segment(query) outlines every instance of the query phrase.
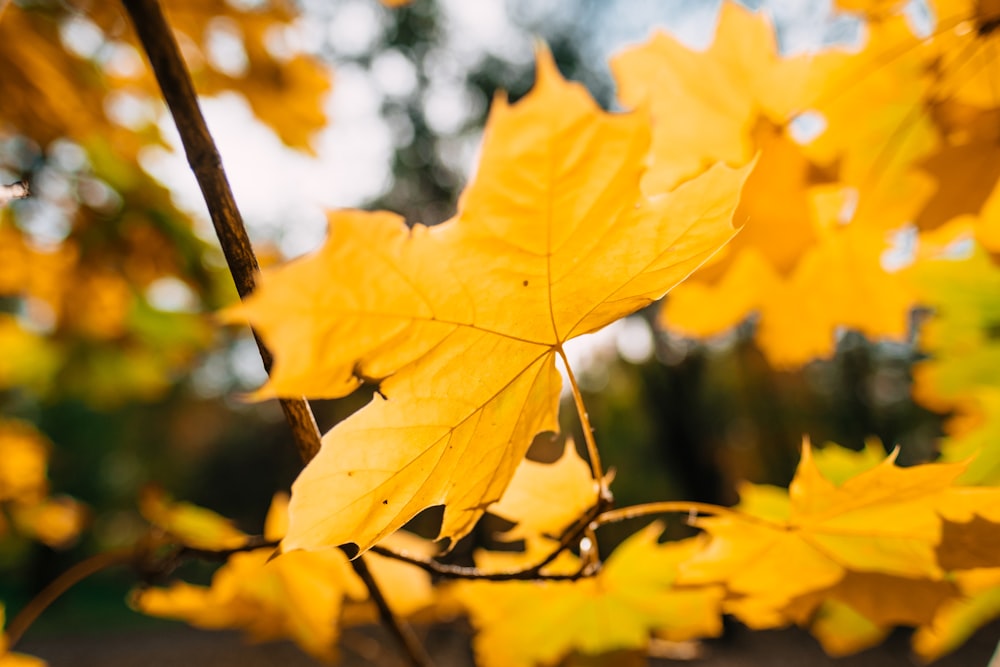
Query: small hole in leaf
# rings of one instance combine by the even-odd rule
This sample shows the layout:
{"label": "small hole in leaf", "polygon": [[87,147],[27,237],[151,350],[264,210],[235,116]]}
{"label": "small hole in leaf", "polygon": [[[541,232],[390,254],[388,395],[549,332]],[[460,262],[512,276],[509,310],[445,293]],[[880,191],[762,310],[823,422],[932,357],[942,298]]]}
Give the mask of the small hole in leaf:
{"label": "small hole in leaf", "polygon": [[527,287],[529,283],[529,281],[527,280],[523,280],[523,286]]}
{"label": "small hole in leaf", "polygon": [[388,500],[386,499],[385,498],[382,502],[383,505],[388,505]]}

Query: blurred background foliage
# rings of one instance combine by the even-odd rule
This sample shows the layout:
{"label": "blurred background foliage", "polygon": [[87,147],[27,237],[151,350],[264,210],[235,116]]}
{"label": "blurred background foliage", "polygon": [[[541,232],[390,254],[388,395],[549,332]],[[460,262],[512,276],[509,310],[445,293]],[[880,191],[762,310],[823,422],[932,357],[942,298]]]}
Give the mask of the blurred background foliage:
{"label": "blurred background foliage", "polygon": [[[272,494],[289,486],[300,466],[276,404],[244,404],[237,395],[259,383],[262,371],[246,332],[216,328],[210,314],[236,297],[203,213],[182,196],[192,188],[183,174],[164,186],[164,154],[177,144],[124,16],[116,4],[83,0],[14,0],[0,18],[0,182],[30,181],[33,195],[0,211],[0,409],[6,424],[33,424],[48,454],[48,487],[86,506],[89,518],[76,545],[9,533],[0,544],[5,600],[24,600],[82,555],[132,542],[146,529],[135,503],[148,483],[233,518],[248,532],[258,532]],[[533,39],[548,42],[564,75],[583,82],[605,108],[615,106],[607,56],[626,42],[644,38],[649,25],[664,22],[704,45],[711,35],[718,3],[648,3],[622,17],[618,2],[508,2],[505,13],[485,18],[459,1],[423,0],[392,10],[367,0],[280,2],[173,0],[165,3],[201,93],[250,111],[280,142],[306,156],[326,150],[320,131],[373,107],[377,132],[363,140],[383,145],[385,174],[355,188],[340,175],[328,176],[340,198],[322,204],[395,210],[412,222],[435,223],[449,218],[470,172],[490,100],[502,90],[517,99],[533,80]],[[840,329],[830,358],[776,369],[758,344],[754,317],[700,342],[655,328],[656,308],[592,337],[574,351],[591,416],[607,461],[619,471],[614,490],[622,505],[668,497],[732,504],[737,480],[788,484],[804,437],[860,448],[869,437],[901,448],[904,463],[935,457],[947,402],[921,408],[911,394],[918,311],[903,339],[885,343]],[[293,254],[322,227],[322,216],[294,200],[282,215],[244,209],[264,263]],[[805,32],[821,43],[849,41],[857,25],[844,18],[779,15],[777,36],[786,50],[799,49]],[[316,403],[320,427],[327,428],[367,400],[362,394],[341,401]],[[253,163],[260,179],[279,178],[283,167],[263,157]],[[352,164],[352,144],[330,149]]]}

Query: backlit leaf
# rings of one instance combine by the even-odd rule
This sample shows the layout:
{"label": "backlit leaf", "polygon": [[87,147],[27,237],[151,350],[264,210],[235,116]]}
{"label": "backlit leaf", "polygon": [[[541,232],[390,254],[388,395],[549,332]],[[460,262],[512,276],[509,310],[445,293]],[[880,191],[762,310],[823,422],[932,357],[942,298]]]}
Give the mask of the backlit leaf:
{"label": "backlit leaf", "polygon": [[559,536],[561,532],[596,503],[599,485],[592,477],[590,466],[580,457],[571,438],[567,438],[562,455],[558,460],[550,464],[538,463],[525,458],[520,464],[500,501],[490,506],[488,511],[518,524],[502,535],[503,539],[512,541],[539,535]]}
{"label": "backlit leaf", "polygon": [[445,504],[440,537],[456,539],[467,533],[489,504],[499,499],[535,434],[555,428],[560,381],[554,362],[565,340],[597,329],[658,299],[732,237],[731,214],[746,171],[719,166],[669,192],[640,191],[649,139],[647,119],[641,114],[612,115],[602,112],[579,85],[563,82],[548,54],[542,52],[535,89],[514,106],[498,98],[488,123],[476,181],[464,192],[456,218],[435,227],[407,227],[393,214],[344,211],[330,215],[330,240],[320,252],[263,275],[261,289],[228,317],[247,316],[276,355],[273,373],[263,392],[282,395],[341,396],[356,388],[363,378],[383,379],[373,402],[326,434],[319,454],[294,484],[285,550],[355,543],[363,551],[427,507]]}
{"label": "backlit leaf", "polygon": [[[705,550],[681,567],[680,582],[695,584],[724,583],[732,594],[751,598],[763,606],[780,609],[799,596],[829,588],[841,582],[848,573],[875,574],[940,581],[944,575],[935,552],[941,538],[943,520],[938,511],[964,466],[955,463],[897,468],[893,457],[836,485],[821,474],[807,444],[790,490],[787,519],[729,515],[697,520],[712,538]],[[782,563],[796,561],[796,577],[787,577]]]}
{"label": "backlit leaf", "polygon": [[647,646],[651,632],[656,631],[659,637],[677,641],[720,634],[722,629],[719,603],[722,593],[717,586],[685,590],[674,587],[677,567],[697,549],[697,540],[656,544],[663,525],[654,523],[628,539],[616,549],[596,576],[575,581],[509,582],[470,581],[457,584],[459,597],[467,608],[477,633],[474,642],[478,665],[515,667],[554,663],[572,651],[589,655],[623,649],[642,649]]}
{"label": "backlit leaf", "polygon": [[146,519],[182,544],[196,548],[214,550],[238,548],[247,542],[248,536],[233,525],[231,521],[210,510],[185,502],[173,501],[158,487],[145,487],[140,500],[140,511]]}

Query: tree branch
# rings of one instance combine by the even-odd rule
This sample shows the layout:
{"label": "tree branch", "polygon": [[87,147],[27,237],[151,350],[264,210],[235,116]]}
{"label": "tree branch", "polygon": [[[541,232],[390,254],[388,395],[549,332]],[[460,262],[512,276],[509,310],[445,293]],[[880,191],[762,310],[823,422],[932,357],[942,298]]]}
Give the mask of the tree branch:
{"label": "tree branch", "polygon": [[[192,81],[162,10],[156,0],[123,0],[179,132],[189,164],[197,180],[237,290],[242,299],[254,290],[259,266],[222,165],[221,157],[212,138],[198,104]],[[306,463],[319,451],[320,435],[310,408],[304,399],[281,399],[281,405],[292,431],[301,459]],[[258,348],[266,370],[270,372],[273,357],[254,332]]]}
{"label": "tree branch", "polygon": [[[197,179],[239,294],[243,299],[253,291],[259,267],[222,165],[222,161],[199,107],[191,78],[169,26],[157,0],[123,0],[123,4],[131,19],[179,132],[189,164]],[[282,409],[291,428],[301,458],[305,464],[320,450],[320,434],[310,407],[306,401],[301,399],[281,399]],[[409,630],[392,612],[367,569],[362,556],[351,561],[355,570],[365,582],[373,599],[379,607],[381,619],[401,642],[411,662],[419,667],[431,664],[422,648],[416,649],[417,644],[406,639]],[[265,368],[270,372],[272,357],[258,336],[254,334]]]}
{"label": "tree branch", "polygon": [[[545,574],[540,571],[555,558],[547,558],[543,563],[521,570],[502,572],[485,572],[477,568],[443,563],[432,559],[396,551],[376,545],[371,548],[372,553],[413,565],[427,572],[444,578],[501,582],[506,581],[573,581],[594,575],[601,569],[599,564],[595,567],[584,566],[577,572],[566,574]],[[566,547],[560,547],[554,552],[555,556],[564,551]]]}
{"label": "tree branch", "polygon": [[24,633],[49,606],[71,588],[85,579],[97,573],[115,566],[131,564],[134,560],[136,552],[132,549],[99,553],[76,564],[61,574],[37,594],[12,620],[6,628],[8,647],[16,645]]}

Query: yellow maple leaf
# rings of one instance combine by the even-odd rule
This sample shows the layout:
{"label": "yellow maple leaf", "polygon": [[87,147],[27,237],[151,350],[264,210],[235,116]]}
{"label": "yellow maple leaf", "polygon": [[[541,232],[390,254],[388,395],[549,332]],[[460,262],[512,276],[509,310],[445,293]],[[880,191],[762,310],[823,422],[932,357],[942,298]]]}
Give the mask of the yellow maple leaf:
{"label": "yellow maple leaf", "polygon": [[[369,601],[367,589],[341,550],[331,549],[312,552],[298,551],[277,555],[271,546],[233,554],[214,575],[210,586],[198,586],[178,581],[166,588],[151,588],[134,591],[129,603],[137,610],[150,615],[182,620],[204,629],[242,629],[256,642],[290,638],[309,653],[323,660],[332,660],[336,654],[336,644],[342,624],[371,622],[378,618]],[[373,576],[380,585],[391,608],[400,616],[409,616],[431,609],[436,599],[428,574],[409,565],[383,557],[371,556],[370,567]],[[264,535],[267,540],[280,540],[288,526],[288,494],[276,494],[266,517]],[[396,549],[427,556],[433,555],[427,541],[405,533],[391,536],[384,544]],[[217,533],[219,517],[198,514],[193,517],[198,528],[195,536],[204,536],[206,524],[212,528],[208,533]],[[191,507],[183,508],[187,519],[191,519]]]}
{"label": "yellow maple leaf", "polygon": [[780,58],[773,29],[765,14],[754,13],[730,1],[722,5],[715,40],[706,51],[694,51],[666,33],[657,33],[646,44],[629,49],[612,59],[611,67],[618,85],[619,98],[629,107],[648,106],[657,123],[653,140],[652,165],[648,183],[651,187],[669,187],[698,173],[717,161],[745,165],[758,149],[750,133],[759,119],[779,124],[813,95],[810,82],[840,59],[837,55]]}
{"label": "yellow maple leaf", "polygon": [[[895,454],[887,457],[878,465],[835,485],[821,473],[807,444],[791,487],[786,516],[728,515],[697,520],[712,538],[705,550],[681,567],[680,582],[693,584],[724,583],[732,594],[748,597],[756,608],[785,609],[794,598],[833,587],[851,573],[940,581],[944,575],[935,551],[941,539],[943,519],[938,509],[947,501],[957,505],[951,512],[957,517],[975,504],[952,487],[965,466],[958,464],[931,464],[900,469],[894,465]],[[788,577],[784,563],[796,562],[796,576]]]}
{"label": "yellow maple leaf", "polygon": [[[838,329],[849,326],[873,337],[899,339],[906,335],[912,298],[899,276],[886,272],[881,261],[890,241],[887,232],[907,222],[932,189],[929,177],[906,172],[870,188],[871,172],[883,151],[872,143],[900,121],[899,98],[905,91],[919,102],[920,80],[889,88],[879,83],[882,77],[894,78],[895,70],[872,77],[857,74],[871,65],[870,56],[835,52],[784,58],[778,55],[772,28],[765,18],[726,2],[723,6],[715,41],[706,51],[694,51],[663,35],[614,59],[613,66],[623,102],[649,106],[655,122],[649,182],[672,183],[687,177],[715,158],[741,164],[756,150],[760,157],[744,188],[734,219],[746,226],[727,248],[670,294],[661,314],[660,325],[679,334],[702,337],[720,334],[756,312],[758,316],[757,340],[770,363],[790,368],[833,353]],[[820,114],[828,128],[805,145],[794,137],[788,126],[794,115],[807,111]],[[894,152],[893,174],[927,151],[937,134],[931,129],[908,133],[908,153]],[[845,106],[840,91],[862,98],[878,110],[857,119],[857,99]],[[853,205],[850,197],[861,198],[863,206]]]}
{"label": "yellow maple leaf", "polygon": [[147,520],[183,544],[191,547],[212,550],[221,550],[241,547],[247,542],[248,536],[233,525],[231,521],[212,511],[186,502],[173,501],[159,488],[150,486],[143,490],[140,500],[140,511]]}
{"label": "yellow maple leaf", "polygon": [[[251,551],[234,553],[214,575],[210,586],[197,586],[178,581],[167,588],[151,588],[133,592],[130,604],[139,611],[150,615],[179,619],[205,629],[240,628],[258,642],[287,638],[293,640],[309,653],[324,660],[332,660],[335,656],[341,610],[345,596],[363,599],[367,593],[360,580],[355,577],[345,556],[339,550],[288,553],[272,559],[274,548],[262,548]],[[273,539],[284,523],[285,500],[279,497],[272,504],[266,523],[268,537]]]}
{"label": "yellow maple leaf", "polygon": [[476,634],[474,645],[478,663],[486,667],[514,667],[554,663],[573,650],[589,655],[623,649],[641,649],[647,646],[651,631],[663,638],[676,641],[719,635],[722,629],[719,608],[722,592],[718,587],[683,589],[674,587],[677,566],[698,549],[698,539],[656,544],[663,525],[654,523],[629,538],[615,550],[597,575],[575,581],[503,582],[468,581],[456,583],[457,594],[469,612]]}
{"label": "yellow maple leaf", "polygon": [[[969,593],[961,583],[969,568],[996,568],[1000,490],[955,486],[955,481],[965,464],[915,466],[908,469],[893,468],[893,456],[884,459],[873,442],[857,453],[831,444],[813,456],[807,446],[790,493],[776,487],[745,484],[740,489],[741,501],[737,508],[746,518],[732,516],[704,520],[711,537],[705,550],[680,567],[679,583],[723,583],[729,592],[722,608],[754,629],[776,628],[795,623],[809,629],[831,655],[844,655],[875,645],[897,625],[931,627],[940,622],[946,633],[970,632],[989,619],[986,600],[967,615],[955,610],[955,621],[947,620],[950,609],[960,610]],[[789,578],[786,563],[795,563],[795,576]]]}
{"label": "yellow maple leaf", "polygon": [[[138,610],[149,615],[180,619],[199,627],[208,629],[241,628],[257,641],[268,641],[286,638],[292,639],[311,654],[324,659],[332,659],[335,654],[340,612],[351,569],[344,555],[336,550],[311,553],[303,552],[289,553],[269,562],[273,549],[261,549],[233,554],[227,562],[214,576],[210,588],[179,582],[166,589],[149,589],[135,593],[130,603]],[[353,593],[363,596],[363,587]]]}
{"label": "yellow maple leaf", "polygon": [[501,499],[488,508],[489,512],[516,523],[515,527],[503,534],[503,539],[510,541],[543,535],[556,537],[597,502],[600,484],[592,478],[591,468],[579,455],[572,439],[567,437],[561,457],[550,465],[523,459]]}
{"label": "yellow maple leaf", "polygon": [[597,329],[656,300],[732,237],[731,214],[746,171],[719,166],[669,192],[645,193],[639,189],[649,140],[648,120],[641,114],[612,115],[599,110],[580,85],[564,82],[547,52],[540,52],[536,87],[514,106],[498,98],[488,122],[476,179],[463,195],[457,217],[436,227],[407,227],[394,214],[344,211],[330,215],[330,239],[320,252],[263,275],[260,290],[227,318],[248,317],[277,359],[265,391],[280,395],[337,396],[351,392],[365,378],[385,378],[373,402],[326,434],[322,449],[293,485],[289,530],[284,549],[313,548],[353,542],[363,551],[427,507],[445,504],[440,537],[456,539],[467,533],[489,504],[499,499],[535,434],[555,429],[560,381],[554,362],[566,340]]}

